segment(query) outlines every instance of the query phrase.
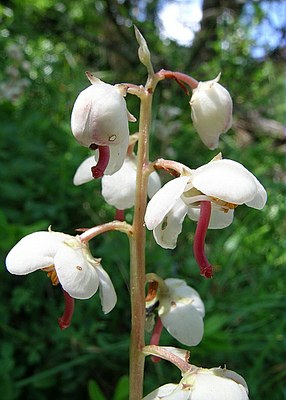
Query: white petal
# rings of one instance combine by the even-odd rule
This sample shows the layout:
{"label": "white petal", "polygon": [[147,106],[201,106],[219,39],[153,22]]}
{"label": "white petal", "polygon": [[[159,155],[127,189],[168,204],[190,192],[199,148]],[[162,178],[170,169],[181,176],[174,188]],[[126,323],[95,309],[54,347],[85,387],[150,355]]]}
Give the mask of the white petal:
{"label": "white petal", "polygon": [[204,144],[211,149],[215,149],[218,145],[219,138],[220,134],[227,131],[232,126],[232,108],[233,108],[231,96],[227,90],[217,82],[217,78],[216,80],[205,82],[200,82],[198,86],[194,91],[190,102],[191,108],[191,116],[195,127]]}
{"label": "white petal", "polygon": [[237,383],[240,384],[245,387],[247,394],[248,392],[248,387],[246,382],[244,378],[240,375],[234,371],[226,369],[227,368],[217,367],[215,368],[211,368],[210,371],[215,375],[230,379],[231,379]]}
{"label": "white petal", "polygon": [[245,203],[248,206],[257,209],[261,209],[265,206],[267,199],[267,193],[263,186],[261,184],[254,175],[254,180],[255,178],[257,192],[255,196],[252,200]]}
{"label": "white petal", "polygon": [[43,268],[50,266],[54,264],[54,257],[59,247],[63,241],[71,236],[62,233],[50,231],[40,231],[28,235],[21,239],[11,250],[8,254],[6,260],[6,265],[9,272],[18,275],[24,275]]}
{"label": "white petal", "polygon": [[105,175],[102,179],[102,194],[106,202],[120,210],[123,210],[130,207],[134,206],[135,197],[136,181],[136,165],[133,159],[132,160],[128,156],[125,160],[123,165],[120,170],[113,174],[109,176]]}
{"label": "white petal", "polygon": [[[232,209],[225,211],[220,207],[215,207],[217,206],[212,205],[211,211],[211,215],[209,224],[208,229],[222,229],[228,226],[232,223],[234,214],[234,210]],[[199,208],[189,207],[188,212],[188,216],[191,220],[196,221],[198,221],[200,213],[200,209]]]}
{"label": "white petal", "polygon": [[[169,383],[162,386],[153,391],[148,395],[143,398],[143,400],[153,400],[168,399],[168,397],[165,397],[169,395],[179,386],[176,384]],[[186,397],[182,399],[188,399],[188,397]]]}
{"label": "white petal", "polygon": [[158,224],[160,224],[166,215],[171,209],[179,198],[183,192],[186,185],[190,177],[185,176],[183,177],[175,178],[164,185],[152,198],[149,202],[147,206],[145,217],[146,226],[149,230],[153,230]]}
{"label": "white petal", "polygon": [[96,267],[88,261],[86,254],[83,250],[83,245],[81,244],[79,239],[73,238],[73,240],[69,240],[68,242],[61,245],[55,256],[54,263],[55,261],[55,268],[60,282],[64,290],[69,293],[71,297],[78,299],[87,299],[93,296],[97,291],[99,283],[99,279]]}
{"label": "white petal", "polygon": [[117,299],[116,293],[113,285],[109,276],[103,268],[99,265],[97,265],[96,269],[99,279],[99,288],[102,307],[104,313],[106,314],[110,312],[114,307],[116,305]]}
{"label": "white petal", "polygon": [[159,174],[155,171],[151,173],[148,180],[148,194],[149,198],[152,198],[158,191],[161,187],[161,182]]}
{"label": "white petal", "polygon": [[126,103],[119,90],[113,86],[98,80],[81,92],[76,99],[72,112],[71,119],[71,126],[73,134],[80,144],[87,147],[94,143],[98,145],[117,145],[123,142],[129,135],[127,110]]}
{"label": "white petal", "polygon": [[213,162],[211,162],[196,169],[191,178],[191,180],[195,188],[207,195],[229,202],[236,204],[242,204],[250,201],[254,199],[257,193],[257,186],[255,178],[246,168],[239,163],[231,160],[224,159]]}
{"label": "white petal", "polygon": [[96,165],[98,157],[91,156],[84,160],[77,169],[73,179],[73,183],[77,186],[85,183],[90,181],[94,179],[92,175],[91,168]]}
{"label": "white petal", "polygon": [[248,400],[248,394],[246,388],[242,385],[237,383],[231,379],[221,377],[214,375],[210,372],[201,372],[196,375],[195,384],[195,388],[192,394],[191,400],[202,400],[206,399],[211,400]]}
{"label": "white petal", "polygon": [[172,336],[184,345],[193,346],[197,345],[201,340],[203,336],[203,320],[200,314],[196,309],[191,303],[183,303],[179,301],[173,301],[169,311],[162,313],[161,312],[164,308],[164,301],[160,301],[160,307],[158,313],[162,321],[163,326],[165,327]]}
{"label": "white petal", "polygon": [[169,249],[173,249],[176,247],[178,235],[182,232],[182,225],[187,212],[188,208],[182,200],[178,199],[173,207],[166,215],[161,223],[154,228],[153,234],[156,241],[162,248]]}
{"label": "white petal", "polygon": [[104,172],[105,175],[111,175],[119,170],[122,166],[123,165],[127,150],[129,142],[129,136],[125,136],[122,141],[122,142],[117,145],[112,145],[109,146],[110,154],[110,159],[106,169]]}
{"label": "white petal", "polygon": [[205,308],[203,303],[199,294],[196,290],[189,286],[187,284],[184,280],[175,278],[167,278],[169,279],[165,279],[165,282],[171,292],[170,297],[174,297],[174,298],[178,297],[184,299],[191,299],[192,303],[192,307],[193,305],[202,317],[204,317],[205,313]]}

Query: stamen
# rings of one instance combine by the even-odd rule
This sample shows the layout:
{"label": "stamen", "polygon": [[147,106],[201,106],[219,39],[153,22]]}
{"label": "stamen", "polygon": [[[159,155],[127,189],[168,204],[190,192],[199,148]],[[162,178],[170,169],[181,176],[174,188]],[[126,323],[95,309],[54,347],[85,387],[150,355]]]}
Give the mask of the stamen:
{"label": "stamen", "polygon": [[92,176],[96,179],[102,177],[104,174],[104,172],[109,162],[110,157],[110,153],[109,146],[98,146],[99,154],[99,158],[97,164],[91,168]]}
{"label": "stamen", "polygon": [[209,262],[205,254],[205,239],[210,219],[211,213],[211,202],[207,201],[200,201],[200,214],[195,234],[193,246],[194,255],[200,269],[201,275],[207,278],[211,278],[213,275],[213,267]]}
{"label": "stamen", "polygon": [[159,284],[157,281],[152,281],[148,283],[150,284],[149,285],[147,295],[145,299],[146,302],[151,302],[156,297]]}
{"label": "stamen", "polygon": [[74,298],[72,298],[63,288],[63,292],[65,300],[65,307],[64,314],[58,319],[58,323],[60,327],[62,330],[68,328],[70,325],[74,310],[74,305],[75,303]]}
{"label": "stamen", "polygon": [[[161,320],[159,316],[158,318],[154,328],[150,342],[150,345],[154,345],[158,346],[160,341],[160,337],[162,332],[163,326],[163,325]],[[161,358],[156,356],[151,356],[151,360],[155,363],[161,361]]]}

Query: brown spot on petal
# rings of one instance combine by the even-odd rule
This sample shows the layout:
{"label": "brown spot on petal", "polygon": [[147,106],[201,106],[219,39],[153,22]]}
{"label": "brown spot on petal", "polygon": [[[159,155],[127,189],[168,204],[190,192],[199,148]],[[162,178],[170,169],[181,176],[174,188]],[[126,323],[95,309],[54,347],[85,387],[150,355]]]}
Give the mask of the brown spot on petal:
{"label": "brown spot on petal", "polygon": [[84,269],[80,266],[76,266],[76,270],[77,268],[80,272],[81,271]]}
{"label": "brown spot on petal", "polygon": [[175,301],[171,301],[171,308],[176,308],[176,302]]}

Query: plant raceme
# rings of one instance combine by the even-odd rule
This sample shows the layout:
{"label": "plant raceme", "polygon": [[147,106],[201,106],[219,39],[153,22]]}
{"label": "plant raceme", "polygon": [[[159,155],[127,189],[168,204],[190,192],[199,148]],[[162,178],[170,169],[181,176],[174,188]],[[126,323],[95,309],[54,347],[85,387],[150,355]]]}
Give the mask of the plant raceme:
{"label": "plant raceme", "polygon": [[[266,191],[254,175],[238,162],[216,156],[212,161],[196,169],[192,169],[176,161],[160,159],[149,162],[149,139],[151,124],[152,97],[158,83],[166,79],[173,79],[182,87],[188,96],[191,88],[192,94],[189,100],[193,123],[203,143],[212,150],[218,146],[220,135],[232,126],[232,99],[227,90],[218,83],[219,77],[207,82],[199,82],[185,73],[162,70],[154,72],[147,43],[136,27],[135,33],[139,46],[138,55],[148,74],[145,86],[126,83],[111,85],[103,82],[90,73],[86,73],[91,85],[79,94],[74,104],[71,117],[71,130],[78,143],[94,151],[94,156],[87,159],[80,165],[74,177],[74,185],[80,185],[94,178],[102,178],[102,194],[107,203],[121,210],[134,207],[132,225],[119,219],[87,229],[81,227],[82,234],[73,236],[51,230],[32,233],[19,241],[7,255],[6,264],[8,271],[17,275],[24,275],[39,270],[45,271],[51,279],[53,285],[62,285],[66,305],[64,314],[59,320],[60,328],[66,328],[70,324],[74,307],[74,299],[89,299],[99,290],[103,312],[108,313],[114,308],[117,298],[111,279],[101,265],[101,260],[91,256],[88,244],[93,237],[108,231],[120,231],[128,235],[130,243],[130,297],[131,319],[130,352],[130,400],[142,400],[143,394],[144,360],[146,355],[170,361],[182,371],[182,380],[177,384],[172,383],[162,386],[146,396],[143,400],[248,400],[248,390],[245,381],[237,374],[224,368],[203,369],[189,364],[186,350],[158,346],[163,326],[175,339],[188,346],[195,346],[202,340],[204,328],[203,323],[205,308],[198,292],[181,279],[173,278],[163,279],[154,273],[146,273],[146,227],[152,231],[156,242],[163,248],[174,250],[186,216],[197,223],[193,246],[194,254],[202,275],[208,278],[213,277],[213,269],[205,254],[204,246],[207,229],[223,229],[232,223],[235,208],[243,204],[259,210],[263,208],[267,199]],[[127,94],[136,95],[140,101],[139,133],[130,136],[128,122],[136,120],[127,110],[125,98]],[[174,176],[162,188],[157,170],[165,171]],[[150,345],[146,346],[144,333],[145,319],[153,331]],[[157,265],[160,260],[152,260],[148,253],[148,263]],[[132,151],[137,142],[137,155]],[[148,286],[147,298],[145,294],[145,282]],[[152,199],[147,203],[148,196]]]}

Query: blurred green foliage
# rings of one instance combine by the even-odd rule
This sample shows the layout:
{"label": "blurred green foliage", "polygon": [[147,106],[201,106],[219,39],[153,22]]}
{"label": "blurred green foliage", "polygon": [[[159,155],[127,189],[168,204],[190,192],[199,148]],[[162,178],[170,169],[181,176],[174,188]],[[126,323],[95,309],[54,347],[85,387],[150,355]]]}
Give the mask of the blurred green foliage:
{"label": "blurred green foliage", "polygon": [[[285,305],[285,145],[281,131],[284,115],[283,92],[283,65],[279,59],[267,55],[262,59],[254,59],[251,52],[250,24],[245,22],[245,9],[241,9],[234,19],[226,10],[219,9],[213,39],[200,46],[195,58],[190,60],[191,49],[160,40],[157,19],[159,1],[148,2],[143,15],[136,14],[134,2],[100,1],[13,0],[0,4],[0,60],[0,132],[1,138],[0,161],[1,201],[0,218],[1,223],[0,358],[1,371],[0,378],[1,397],[7,400],[23,399],[40,400],[52,397],[58,399],[127,399],[128,347],[130,321],[128,281],[129,277],[128,240],[118,233],[107,234],[93,241],[92,250],[112,277],[118,296],[117,306],[109,315],[103,315],[98,295],[87,301],[77,301],[72,327],[65,331],[58,330],[57,319],[63,309],[63,301],[60,288],[51,286],[45,275],[39,272],[25,277],[12,276],[4,269],[6,252],[23,236],[37,230],[45,230],[51,224],[54,230],[73,234],[76,228],[93,226],[113,219],[114,209],[103,202],[100,193],[100,182],[92,182],[80,187],[73,187],[72,179],[77,166],[90,153],[75,142],[71,135],[69,123],[72,105],[79,91],[89,85],[83,72],[90,69],[107,82],[123,82],[144,83],[145,73],[137,58],[137,45],[133,36],[132,22],[136,23],[145,35],[151,50],[155,67],[183,71],[200,80],[212,79],[222,70],[222,82],[230,91],[234,100],[234,128],[222,138],[219,150],[224,156],[241,162],[256,175],[268,190],[268,203],[262,212],[241,207],[236,210],[234,224],[222,231],[209,231],[207,238],[209,259],[215,264],[216,274],[213,280],[202,280],[192,256],[193,223],[186,221],[175,251],[167,251],[158,247],[148,231],[147,270],[156,272],[164,278],[175,276],[185,279],[199,291],[206,305],[205,334],[202,344],[191,350],[191,362],[200,366],[211,367],[224,364],[242,374],[249,384],[251,399],[282,399],[285,368],[284,334],[286,326],[284,315]],[[152,158],[161,157],[176,159],[194,168],[210,160],[215,154],[204,147],[192,127],[188,99],[174,82],[162,82],[155,95],[151,145]],[[179,371],[165,361],[153,365],[148,358],[146,365],[146,393],[159,385],[179,379]],[[129,110],[138,117],[138,99],[127,97]],[[179,346],[165,331],[161,344]],[[250,22],[255,23],[262,17],[258,3],[256,13]],[[193,44],[195,49],[200,40],[201,31]],[[128,210],[126,219],[131,220],[133,210]],[[130,130],[135,133],[138,124],[132,124]],[[205,62],[205,51],[212,55]]]}

